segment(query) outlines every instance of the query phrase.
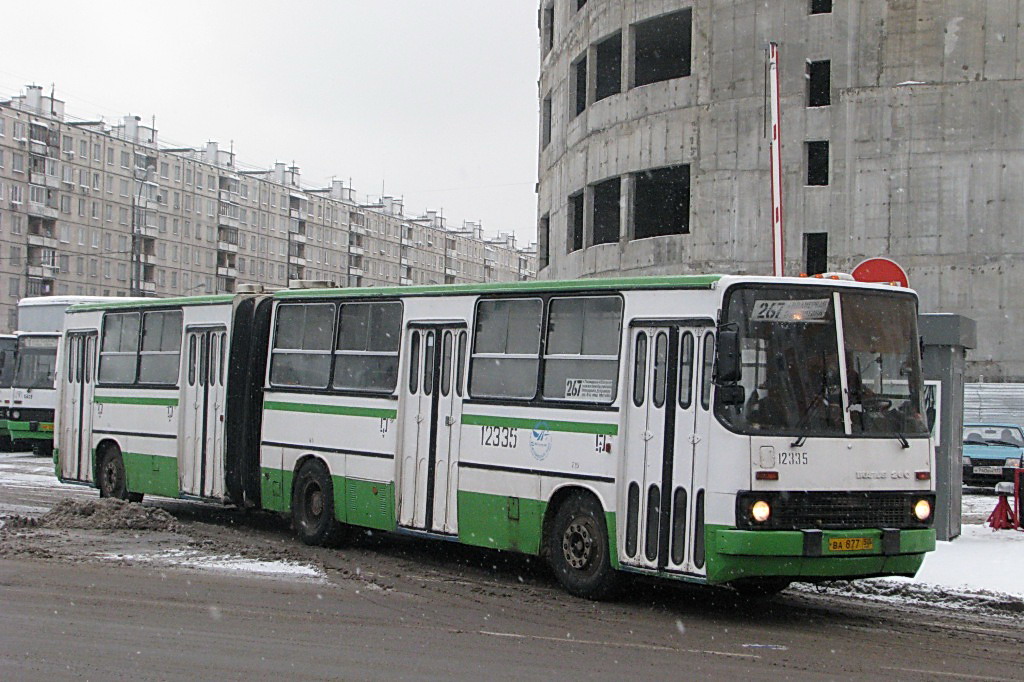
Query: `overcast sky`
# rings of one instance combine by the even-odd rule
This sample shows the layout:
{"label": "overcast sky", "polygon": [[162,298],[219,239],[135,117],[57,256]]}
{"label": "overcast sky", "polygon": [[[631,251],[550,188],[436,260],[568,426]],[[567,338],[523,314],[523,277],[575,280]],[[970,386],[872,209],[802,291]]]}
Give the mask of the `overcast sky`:
{"label": "overcast sky", "polygon": [[535,238],[538,62],[537,3],[526,0],[209,0],[55,1],[5,24],[0,96],[17,95],[28,82],[54,88],[70,116],[86,119],[101,116],[112,124],[128,113],[155,120],[163,146],[198,146],[215,139],[226,150],[232,141],[239,163],[267,169],[277,160],[299,165],[304,185],[326,186],[333,177],[352,182],[360,198],[383,194],[404,197],[407,216],[441,209],[451,225],[480,219],[486,232],[515,231],[522,243]]}

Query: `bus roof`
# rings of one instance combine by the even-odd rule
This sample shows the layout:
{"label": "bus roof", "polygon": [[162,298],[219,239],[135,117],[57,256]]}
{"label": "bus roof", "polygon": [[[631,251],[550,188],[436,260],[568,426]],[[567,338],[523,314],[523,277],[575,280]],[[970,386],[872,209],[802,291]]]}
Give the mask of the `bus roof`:
{"label": "bus roof", "polygon": [[[624,290],[683,289],[711,289],[717,283],[728,285],[738,283],[783,284],[801,286],[824,286],[850,288],[873,289],[914,294],[913,290],[881,284],[819,278],[800,277],[744,276],[716,274],[702,275],[678,275],[613,278],[591,278],[568,280],[539,280],[505,283],[483,283],[407,286],[294,289],[282,289],[268,294],[277,299],[305,299],[327,297],[423,296],[434,295],[467,295],[524,292],[570,292]],[[234,293],[183,297],[109,300],[101,302],[84,302],[69,309],[76,312],[127,308],[162,307],[185,305],[207,305],[231,303],[234,299]]]}

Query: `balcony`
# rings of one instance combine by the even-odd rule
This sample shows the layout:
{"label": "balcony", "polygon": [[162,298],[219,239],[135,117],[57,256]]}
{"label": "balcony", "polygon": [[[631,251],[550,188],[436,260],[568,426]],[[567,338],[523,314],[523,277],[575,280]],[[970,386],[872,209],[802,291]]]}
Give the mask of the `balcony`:
{"label": "balcony", "polygon": [[139,290],[144,294],[156,294],[156,283],[152,281],[143,281],[139,283]]}
{"label": "balcony", "polygon": [[217,247],[218,251],[229,253],[238,253],[238,245],[222,240],[217,241]]}
{"label": "balcony", "polygon": [[307,241],[306,235],[304,233],[296,232],[289,232],[289,238],[292,243],[299,244],[305,244]]}
{"label": "balcony", "polygon": [[136,228],[138,234],[143,237],[150,238],[156,238],[158,235],[158,230],[157,226],[143,225],[137,225]]}
{"label": "balcony", "polygon": [[237,195],[225,189],[221,189],[218,196],[220,201],[226,203],[237,203]]}
{"label": "balcony", "polygon": [[445,253],[446,257],[452,258],[456,258],[457,257],[457,253],[456,249],[454,249],[448,248],[450,249],[446,249]]}
{"label": "balcony", "polygon": [[301,209],[297,208],[289,208],[289,216],[293,219],[302,219],[302,213]]}
{"label": "balcony", "polygon": [[28,245],[31,246],[53,249],[59,249],[59,243],[57,239],[52,237],[36,234],[28,234],[27,237]]}
{"label": "balcony", "polygon": [[37,155],[46,156],[48,151],[47,143],[38,140],[32,139],[30,142],[30,152]]}
{"label": "balcony", "polygon": [[139,260],[142,264],[149,265],[156,265],[156,258],[154,254],[140,253],[139,256]]}
{"label": "balcony", "polygon": [[58,218],[59,213],[57,208],[43,205],[37,203],[29,202],[27,211],[30,216],[36,217],[40,217],[55,220]]}
{"label": "balcony", "polygon": [[54,265],[35,265],[29,264],[27,270],[28,277],[33,277],[45,279],[52,279],[59,273],[59,268]]}
{"label": "balcony", "polygon": [[218,266],[217,273],[219,277],[230,278],[237,278],[238,274],[238,271],[236,267],[226,266]]}
{"label": "balcony", "polygon": [[361,255],[359,256],[365,255],[365,251],[364,247],[351,245],[349,247],[348,253],[352,255]]}
{"label": "balcony", "polygon": [[456,276],[457,272],[455,268],[447,267],[445,269],[445,275]]}
{"label": "balcony", "polygon": [[290,255],[288,260],[290,264],[304,267],[307,263],[306,259],[300,256]]}
{"label": "balcony", "polygon": [[350,233],[362,235],[366,235],[367,233],[365,226],[352,224],[349,227]]}
{"label": "balcony", "polygon": [[406,257],[401,257],[400,260],[400,265],[403,266],[409,266],[410,264],[409,259]]}
{"label": "balcony", "polygon": [[401,277],[399,281],[400,285],[406,286],[411,285],[412,285],[413,282],[411,278],[405,277]]}
{"label": "balcony", "polygon": [[240,223],[239,219],[222,213],[218,217],[218,223],[220,226],[237,229],[240,227]]}
{"label": "balcony", "polygon": [[362,276],[365,274],[362,268],[352,266],[348,270],[348,274],[351,276]]}

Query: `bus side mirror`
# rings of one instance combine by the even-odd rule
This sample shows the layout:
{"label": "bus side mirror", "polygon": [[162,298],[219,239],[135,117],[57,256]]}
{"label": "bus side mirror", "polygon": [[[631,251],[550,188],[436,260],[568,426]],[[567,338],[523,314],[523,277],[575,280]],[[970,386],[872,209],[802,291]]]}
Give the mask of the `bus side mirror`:
{"label": "bus side mirror", "polygon": [[742,369],[740,359],[739,338],[738,329],[721,329],[718,334],[718,351],[716,384],[732,384],[738,382],[742,377]]}

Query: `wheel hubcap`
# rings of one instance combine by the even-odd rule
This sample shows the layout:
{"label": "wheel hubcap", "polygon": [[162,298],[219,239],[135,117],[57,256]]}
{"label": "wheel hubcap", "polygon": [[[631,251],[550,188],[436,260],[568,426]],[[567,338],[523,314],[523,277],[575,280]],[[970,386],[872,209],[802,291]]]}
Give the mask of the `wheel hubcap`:
{"label": "wheel hubcap", "polygon": [[562,547],[565,560],[573,569],[583,569],[589,564],[592,557],[594,538],[594,534],[590,526],[589,519],[576,518],[568,526],[563,536]]}
{"label": "wheel hubcap", "polygon": [[311,516],[318,519],[324,511],[324,497],[322,492],[318,487],[312,486],[308,491],[308,509]]}

